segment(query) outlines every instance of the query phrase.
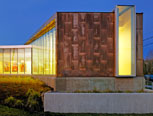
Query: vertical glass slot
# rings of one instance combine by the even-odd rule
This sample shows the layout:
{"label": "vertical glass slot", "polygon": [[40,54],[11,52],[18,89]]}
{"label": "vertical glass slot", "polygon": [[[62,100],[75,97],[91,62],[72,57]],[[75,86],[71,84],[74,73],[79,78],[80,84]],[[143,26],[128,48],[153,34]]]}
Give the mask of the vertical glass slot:
{"label": "vertical glass slot", "polygon": [[135,48],[136,50],[135,37],[135,7],[133,6],[117,6],[116,9],[116,76],[135,76],[136,74],[136,70],[135,72],[136,67],[135,62],[136,59],[135,58],[136,53]]}

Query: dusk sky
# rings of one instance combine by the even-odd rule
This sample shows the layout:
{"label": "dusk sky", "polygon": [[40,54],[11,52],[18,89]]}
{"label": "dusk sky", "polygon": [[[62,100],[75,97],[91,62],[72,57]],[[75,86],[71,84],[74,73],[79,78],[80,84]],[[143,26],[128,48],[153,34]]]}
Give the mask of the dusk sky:
{"label": "dusk sky", "polygon": [[[153,0],[0,0],[0,45],[21,45],[25,43],[33,34],[33,33],[37,31],[41,25],[51,17],[55,12],[62,11],[68,11],[79,12],[83,11],[90,12],[88,11],[95,12],[110,12],[114,9],[116,5],[136,5],[136,12],[142,12],[144,13],[143,22],[144,29],[143,30],[143,39],[145,39],[153,36]],[[152,45],[146,46],[144,48],[144,57],[146,57],[149,51],[153,49],[153,44]],[[153,42],[153,38],[146,41],[144,41],[144,46]]]}

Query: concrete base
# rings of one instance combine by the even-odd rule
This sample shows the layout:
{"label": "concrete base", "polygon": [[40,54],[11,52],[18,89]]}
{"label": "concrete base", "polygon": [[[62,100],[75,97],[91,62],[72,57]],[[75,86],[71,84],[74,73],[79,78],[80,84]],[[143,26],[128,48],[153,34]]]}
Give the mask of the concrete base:
{"label": "concrete base", "polygon": [[44,98],[44,111],[54,112],[61,113],[110,113],[108,114],[115,113],[121,114],[134,113],[142,114],[145,113],[153,113],[153,93],[45,93]]}
{"label": "concrete base", "polygon": [[96,89],[96,90],[101,91],[120,91],[128,92],[133,91],[137,92],[138,91],[142,91],[144,89],[145,83],[144,77],[126,78],[107,77],[52,77],[36,76],[36,78],[37,78],[45,82],[45,83],[55,89],[54,90],[54,91],[63,92],[67,92],[84,91],[92,91]]}

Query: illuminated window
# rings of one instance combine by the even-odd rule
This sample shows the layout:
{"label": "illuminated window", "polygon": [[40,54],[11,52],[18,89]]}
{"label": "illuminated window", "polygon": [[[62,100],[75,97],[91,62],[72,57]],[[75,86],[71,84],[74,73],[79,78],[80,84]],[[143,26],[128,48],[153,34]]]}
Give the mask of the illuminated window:
{"label": "illuminated window", "polygon": [[50,42],[50,74],[54,73],[52,71],[52,66],[53,62],[52,61],[52,39],[53,39],[52,35],[52,31],[50,31],[50,36],[49,34]]}
{"label": "illuminated window", "polygon": [[45,67],[44,74],[49,74],[49,36],[47,32],[45,35]]}
{"label": "illuminated window", "polygon": [[38,62],[39,64],[38,59],[38,55],[37,42],[33,43],[35,44],[33,47],[33,58],[32,56],[33,60],[33,74],[38,74]]}
{"label": "illuminated window", "polygon": [[52,47],[53,51],[53,64],[52,71],[53,69],[53,74],[56,74],[56,43],[55,39],[56,41],[55,34],[55,29],[53,32],[53,40],[52,38],[53,42],[52,41],[53,45]]}
{"label": "illuminated window", "polygon": [[46,62],[47,58],[45,57],[47,57],[46,50],[47,46],[46,41],[46,33],[43,37],[44,45],[44,74],[46,74],[46,66],[47,68],[46,64],[47,66]]}
{"label": "illuminated window", "polygon": [[3,49],[0,49],[0,74],[3,74]]}
{"label": "illuminated window", "polygon": [[4,74],[10,74],[10,49],[4,49]]}
{"label": "illuminated window", "polygon": [[11,49],[11,74],[17,74],[18,70],[18,66],[17,61],[18,63],[17,59],[18,61],[17,56],[17,49]]}
{"label": "illuminated window", "polygon": [[31,48],[25,48],[25,74],[31,74]]}
{"label": "illuminated window", "polygon": [[53,29],[43,35],[35,41],[30,44],[33,45],[32,56],[33,65],[32,66],[33,70],[33,74],[44,74],[55,75],[56,73],[56,35],[55,37],[56,33],[56,31],[57,30]]}
{"label": "illuminated window", "polygon": [[44,70],[43,65],[43,41],[42,36],[39,40],[39,74],[43,74],[43,68]]}
{"label": "illuminated window", "polygon": [[25,67],[24,54],[24,49],[18,49],[18,74],[24,74]]}
{"label": "illuminated window", "polygon": [[136,70],[135,72],[136,67],[135,62],[136,58],[135,56],[136,52],[135,51],[136,47],[135,38],[135,7],[133,6],[117,6],[116,9],[116,35],[117,33],[116,40],[116,76],[135,76],[136,74]]}

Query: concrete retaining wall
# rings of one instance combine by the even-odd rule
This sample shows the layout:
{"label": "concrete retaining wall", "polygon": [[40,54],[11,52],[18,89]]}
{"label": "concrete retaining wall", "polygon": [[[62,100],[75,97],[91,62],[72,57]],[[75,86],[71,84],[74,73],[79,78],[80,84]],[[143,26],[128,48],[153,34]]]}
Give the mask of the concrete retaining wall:
{"label": "concrete retaining wall", "polygon": [[117,113],[121,114],[128,113],[153,113],[153,93],[45,93],[44,98],[44,111],[54,112],[63,113]]}

